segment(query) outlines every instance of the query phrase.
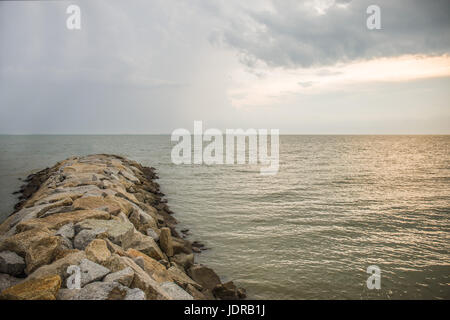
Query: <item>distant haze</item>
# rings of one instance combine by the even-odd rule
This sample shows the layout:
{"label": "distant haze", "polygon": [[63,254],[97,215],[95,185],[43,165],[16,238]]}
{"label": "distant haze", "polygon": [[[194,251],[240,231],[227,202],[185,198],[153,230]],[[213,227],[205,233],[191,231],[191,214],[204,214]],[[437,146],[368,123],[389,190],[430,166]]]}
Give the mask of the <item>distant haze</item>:
{"label": "distant haze", "polygon": [[[254,1],[220,0],[148,1],[95,0],[89,1],[0,1],[0,134],[139,134],[170,133],[177,128],[193,129],[193,120],[202,120],[205,128],[278,128],[282,134],[450,134],[450,2],[446,0],[360,1],[334,0],[260,0]],[[67,30],[66,24],[68,4],[77,4],[81,9],[81,30]],[[381,30],[367,30],[367,6],[375,4],[381,8]]]}

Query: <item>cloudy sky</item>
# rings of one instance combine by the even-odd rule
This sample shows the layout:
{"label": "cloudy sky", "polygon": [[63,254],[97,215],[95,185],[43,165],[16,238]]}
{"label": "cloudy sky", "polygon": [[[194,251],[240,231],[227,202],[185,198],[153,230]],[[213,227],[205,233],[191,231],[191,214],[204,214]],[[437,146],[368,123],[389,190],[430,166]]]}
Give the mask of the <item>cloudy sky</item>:
{"label": "cloudy sky", "polygon": [[[192,129],[194,120],[202,120],[206,128],[279,128],[281,133],[317,134],[450,133],[450,0],[372,0],[368,1],[332,0],[262,0],[252,1],[230,0],[157,0],[153,1],[91,0],[87,1],[0,1],[0,133],[127,134],[170,133],[177,128]],[[66,25],[66,7],[76,3],[81,9],[81,30],[67,30]],[[366,9],[371,3],[381,7],[381,30],[368,30]]]}

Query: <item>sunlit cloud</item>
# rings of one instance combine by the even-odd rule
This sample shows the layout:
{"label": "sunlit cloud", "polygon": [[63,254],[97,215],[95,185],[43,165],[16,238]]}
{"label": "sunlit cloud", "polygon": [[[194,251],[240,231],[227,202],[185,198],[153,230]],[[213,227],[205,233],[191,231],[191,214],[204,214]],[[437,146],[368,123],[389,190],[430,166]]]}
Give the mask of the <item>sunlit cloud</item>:
{"label": "sunlit cloud", "polygon": [[244,70],[236,70],[233,75],[234,86],[229,92],[230,98],[234,107],[240,107],[263,106],[280,103],[294,94],[319,94],[331,91],[351,90],[353,86],[382,82],[405,82],[429,78],[450,77],[450,55],[434,56],[407,55],[392,58],[382,58],[337,65],[325,68],[300,68],[296,69],[272,68],[265,68],[261,66],[251,72]]}

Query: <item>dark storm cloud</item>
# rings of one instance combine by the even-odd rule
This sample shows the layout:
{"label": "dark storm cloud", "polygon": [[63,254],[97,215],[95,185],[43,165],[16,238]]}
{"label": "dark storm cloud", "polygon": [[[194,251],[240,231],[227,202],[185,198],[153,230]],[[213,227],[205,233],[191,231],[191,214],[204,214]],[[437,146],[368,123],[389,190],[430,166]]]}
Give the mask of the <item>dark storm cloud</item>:
{"label": "dark storm cloud", "polygon": [[[250,67],[257,61],[262,61],[272,66],[295,67],[300,66],[329,65],[337,62],[407,54],[441,54],[450,52],[450,0],[432,0],[428,1],[418,0],[394,1],[390,0],[350,1],[339,0],[319,14],[314,8],[313,1],[282,0],[278,1],[272,0],[269,9],[249,7],[243,9],[233,16],[228,16],[228,25],[221,33],[217,33],[213,41],[219,41],[239,51],[242,57],[241,61]],[[372,4],[377,4],[381,9],[382,30],[368,30],[366,26],[367,7]]]}

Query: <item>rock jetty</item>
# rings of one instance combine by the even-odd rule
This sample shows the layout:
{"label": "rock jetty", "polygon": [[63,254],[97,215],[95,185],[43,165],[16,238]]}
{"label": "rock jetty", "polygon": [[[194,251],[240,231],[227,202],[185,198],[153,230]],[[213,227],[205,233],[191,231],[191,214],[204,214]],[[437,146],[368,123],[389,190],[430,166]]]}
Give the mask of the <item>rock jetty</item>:
{"label": "rock jetty", "polygon": [[218,275],[211,269],[195,262],[195,255],[203,248],[198,242],[192,243],[180,236],[175,227],[177,223],[160,190],[154,168],[145,167],[134,161],[115,155],[100,154],[67,159],[28,177],[20,191],[19,203],[15,207],[15,211],[0,226],[0,299],[41,300],[167,300],[245,299],[245,291],[235,286],[232,282],[222,283]]}

